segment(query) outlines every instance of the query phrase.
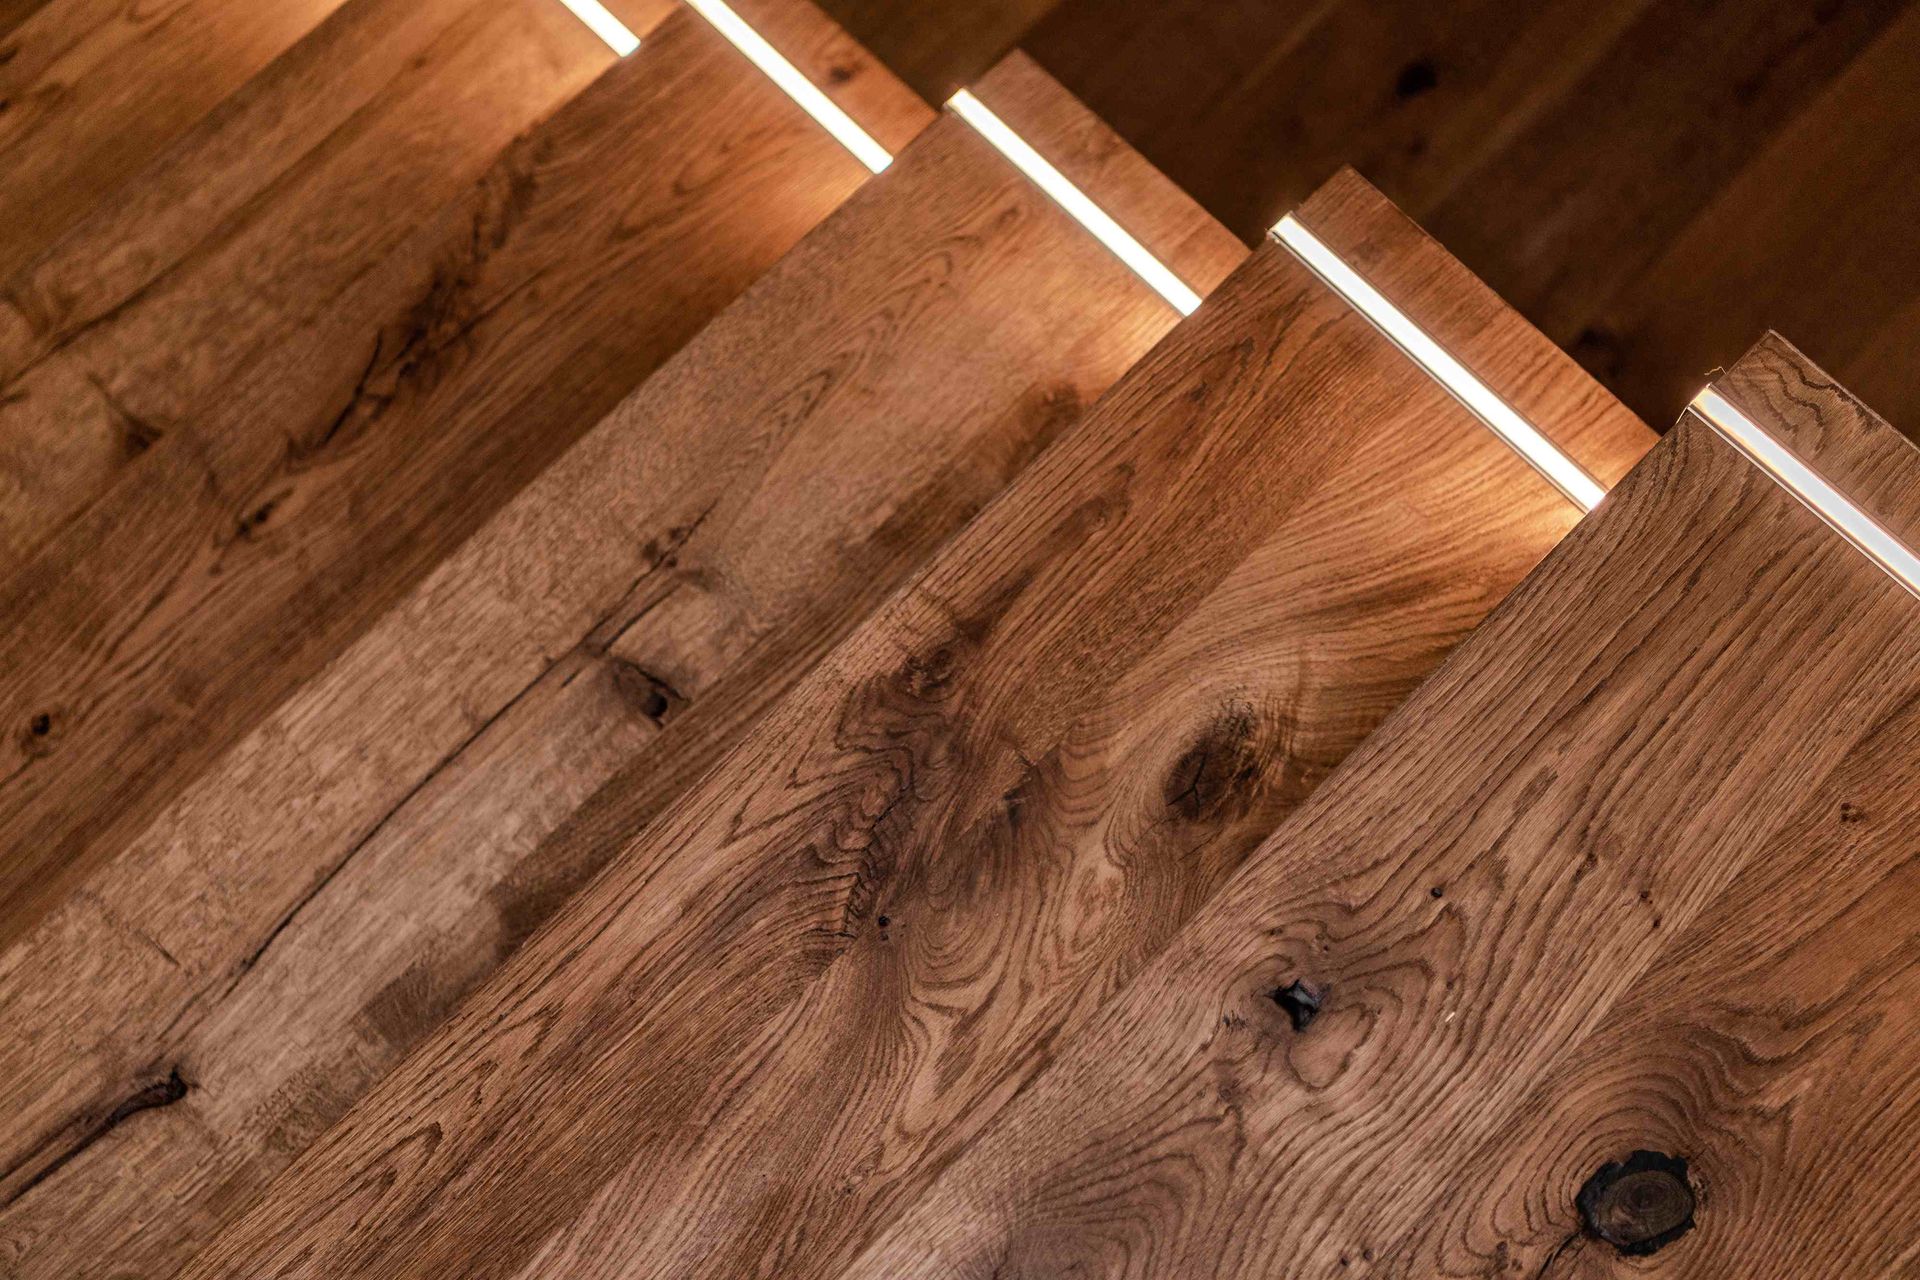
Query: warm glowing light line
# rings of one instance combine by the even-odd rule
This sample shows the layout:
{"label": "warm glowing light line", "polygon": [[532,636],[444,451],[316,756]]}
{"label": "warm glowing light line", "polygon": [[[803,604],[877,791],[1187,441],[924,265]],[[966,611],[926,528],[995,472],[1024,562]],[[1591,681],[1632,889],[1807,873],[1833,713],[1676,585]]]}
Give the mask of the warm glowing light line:
{"label": "warm glowing light line", "polygon": [[1710,387],[1701,391],[1690,407],[1724,439],[1908,591],[1920,598],[1920,556],[1731,402]]}
{"label": "warm glowing light line", "polygon": [[873,173],[886,169],[893,159],[890,153],[750,26],[722,0],[686,0],[690,7],[699,13],[779,87]]}
{"label": "warm glowing light line", "polygon": [[967,90],[960,90],[949,100],[948,106],[982,136],[1182,315],[1190,315],[1202,302],[1199,296],[1053,165]]}
{"label": "warm glowing light line", "polygon": [[1289,214],[1271,233],[1496,434],[1583,511],[1592,511],[1607,491],[1575,461],[1481,381]]}
{"label": "warm glowing light line", "polygon": [[560,1],[622,58],[632,54],[640,45],[640,38],[636,35],[598,0],[562,0]]}

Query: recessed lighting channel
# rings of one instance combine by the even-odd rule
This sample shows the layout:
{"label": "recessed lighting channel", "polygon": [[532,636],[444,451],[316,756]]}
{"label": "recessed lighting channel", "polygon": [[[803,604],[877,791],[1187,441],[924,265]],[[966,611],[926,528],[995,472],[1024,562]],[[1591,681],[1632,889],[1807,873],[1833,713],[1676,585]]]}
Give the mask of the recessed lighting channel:
{"label": "recessed lighting channel", "polygon": [[566,7],[609,46],[622,59],[634,52],[641,44],[640,38],[598,0],[560,0]]}
{"label": "recessed lighting channel", "polygon": [[1720,393],[1710,387],[1700,392],[1690,407],[1724,439],[1910,593],[1920,598],[1920,558],[1893,534]]}
{"label": "recessed lighting channel", "polygon": [[1201,297],[969,91],[961,90],[950,99],[948,107],[1002,154],[1183,316],[1191,314],[1200,305]]}
{"label": "recessed lighting channel", "polygon": [[1275,237],[1515,451],[1584,512],[1593,510],[1607,492],[1590,474],[1453,357],[1290,214],[1271,231]]}

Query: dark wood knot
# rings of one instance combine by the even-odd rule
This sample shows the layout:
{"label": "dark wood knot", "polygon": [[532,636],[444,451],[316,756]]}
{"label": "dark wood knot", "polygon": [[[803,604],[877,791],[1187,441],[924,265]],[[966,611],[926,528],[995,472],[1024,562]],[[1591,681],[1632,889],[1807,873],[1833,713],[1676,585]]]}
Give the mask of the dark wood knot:
{"label": "dark wood knot", "polygon": [[1318,1015],[1326,998],[1326,990],[1296,980],[1287,986],[1273,991],[1271,997],[1287,1016],[1295,1032],[1305,1031]]}
{"label": "dark wood knot", "polygon": [[1649,1256],[1693,1228],[1696,1197],[1689,1181],[1685,1159],[1652,1151],[1635,1150],[1625,1161],[1605,1164],[1587,1180],[1578,1193],[1576,1203],[1587,1231],[1627,1256]]}

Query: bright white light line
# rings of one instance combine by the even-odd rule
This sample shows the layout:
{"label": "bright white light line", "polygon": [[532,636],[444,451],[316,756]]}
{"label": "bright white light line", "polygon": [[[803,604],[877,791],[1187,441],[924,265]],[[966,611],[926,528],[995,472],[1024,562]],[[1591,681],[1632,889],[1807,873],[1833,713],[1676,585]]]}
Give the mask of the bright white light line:
{"label": "bright white light line", "polygon": [[966,89],[954,94],[947,105],[1019,169],[1181,314],[1189,315],[1200,306],[1200,297],[1047,160]]}
{"label": "bright white light line", "polygon": [[1361,313],[1583,511],[1592,511],[1607,491],[1577,463],[1483,383],[1289,214],[1271,233]]}
{"label": "bright white light line", "polygon": [[560,1],[622,58],[631,54],[640,46],[641,40],[598,0],[562,0]]}
{"label": "bright white light line", "polygon": [[892,163],[892,155],[730,8],[723,0],[686,0],[690,7],[699,13],[778,86],[872,172],[879,173]]}
{"label": "bright white light line", "polygon": [[1700,392],[1690,407],[1723,438],[1913,595],[1920,598],[1920,557],[1731,402],[1710,387]]}

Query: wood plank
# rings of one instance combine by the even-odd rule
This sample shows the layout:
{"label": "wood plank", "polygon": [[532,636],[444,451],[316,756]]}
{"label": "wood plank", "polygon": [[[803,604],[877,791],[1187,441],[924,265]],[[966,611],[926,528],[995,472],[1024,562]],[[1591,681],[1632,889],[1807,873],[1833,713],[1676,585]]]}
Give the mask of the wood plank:
{"label": "wood plank", "polygon": [[131,5],[122,0],[52,0],[18,22],[0,47],[0,159],[9,177],[0,195],[0,280],[10,276],[135,171],[338,7],[340,0],[289,0],[268,4],[234,3],[230,0],[163,0]]}
{"label": "wood plank", "polygon": [[1914,365],[1914,328],[1901,326],[1898,317],[1919,308],[1920,249],[1910,232],[1920,219],[1920,176],[1907,160],[1920,146],[1920,117],[1911,95],[1897,91],[1920,65],[1920,7],[1911,7],[1694,215],[1629,288],[1593,322],[1592,355],[1608,382],[1633,403],[1679,405],[1692,397],[1711,370],[1734,363],[1751,339],[1756,315],[1795,338],[1897,427],[1920,439],[1920,371]]}
{"label": "wood plank", "polygon": [[[19,1277],[66,1277],[101,1255],[166,1275],[419,1040],[617,847],[542,840],[605,780],[620,778],[618,820],[641,824],[716,760],[774,700],[1171,325],[1173,313],[956,119],[930,131],[328,668],[208,772],[141,837],[0,961],[0,1021],[20,1032],[1,1045],[0,1231]],[[1111,139],[1074,118],[1061,93],[1015,62],[982,90],[1047,106],[1064,127],[1033,138],[1104,198]],[[1203,288],[1217,282],[1245,250],[1156,177],[1164,217],[1143,231],[1189,245],[1180,267]],[[131,1098],[159,1098],[177,1071],[185,1092],[108,1131],[99,1122]]]}
{"label": "wood plank", "polygon": [[[185,1273],[303,1276],[404,1268],[477,1276],[830,1275],[937,1172],[1206,898],[1242,857],[1572,522],[1572,508],[1278,245],[1268,245],[1109,394],[1093,413],[801,683],[719,767],[648,828],[600,824],[590,839],[626,843],[597,879]],[[1552,353],[1531,333],[1523,345],[1475,351],[1476,361],[1529,386]],[[1581,413],[1591,385],[1576,376],[1556,408]]]}
{"label": "wood plank", "polygon": [[[1551,346],[1516,312],[1352,169],[1343,169],[1294,212],[1294,216],[1395,306],[1416,319],[1423,330],[1527,419],[1543,427],[1554,442],[1607,487],[1617,484],[1655,440],[1646,425],[1566,356]],[[1529,353],[1524,364],[1511,359],[1515,350]]]}
{"label": "wood plank", "polygon": [[822,0],[822,8],[930,103],[944,103],[957,89],[971,85],[1020,39],[1023,33],[1059,0],[967,0],[965,4],[891,0]]}
{"label": "wood plank", "polygon": [[[1696,420],[1688,418],[1238,874],[1164,953],[844,1276],[1244,1276],[1288,1274],[1432,1274],[1430,1254],[1400,1252],[1409,1241],[1460,1243],[1455,1208],[1483,1209],[1488,1167],[1474,1163],[1606,1020],[1652,996],[1710,1017],[1714,989],[1692,992],[1660,965],[1672,942],[1719,932],[1713,912],[1739,902],[1740,875],[1770,875],[1764,856],[1870,759],[1911,786],[1920,759],[1877,755],[1920,696],[1919,603]],[[1573,1254],[1493,1249],[1465,1273],[1745,1275],[1778,1268],[1769,1209],[1795,1217],[1807,1197],[1835,1212],[1801,1248],[1829,1275],[1850,1244],[1911,1249],[1910,1222],[1874,1220],[1871,1154],[1822,1174],[1844,1185],[1861,1176],[1859,1204],[1835,1207],[1843,1193],[1776,1180],[1783,1097],[1763,1089],[1718,1100],[1761,1137],[1711,1134],[1714,1150],[1744,1170],[1698,1209],[1730,1216],[1709,1240],[1751,1233],[1745,1250],[1689,1252],[1688,1237],[1647,1268],[1586,1247]],[[1783,347],[1765,347],[1724,384],[1751,412],[1778,413],[1788,442],[1908,539],[1920,533],[1920,455]],[[1719,1091],[1768,1074],[1768,1061],[1727,1062],[1711,1038],[1687,1047]],[[1636,1042],[1610,1069],[1641,1082],[1664,1066]],[[1844,909],[1862,885],[1831,882],[1832,898],[1795,904],[1814,914]],[[1791,1013],[1771,1005],[1749,1029]],[[1492,1245],[1479,1215],[1471,1239]]]}
{"label": "wood plank", "polygon": [[[1686,1181],[1699,1199],[1691,1231],[1636,1267],[1636,1275],[1743,1276],[1760,1274],[1897,1275],[1909,1268],[1920,1242],[1907,1209],[1915,1182],[1908,1159],[1920,1122],[1913,1044],[1920,973],[1911,962],[1920,888],[1910,837],[1920,819],[1912,777],[1920,757],[1920,700],[1907,699],[1876,719],[1819,786],[1793,801],[1786,821],[1687,929],[1670,938],[1648,968],[1658,979],[1627,990],[1595,1032],[1567,1053],[1501,1129],[1459,1166],[1460,1195],[1381,1261],[1413,1272],[1467,1273],[1496,1259],[1549,1280],[1617,1273],[1617,1252],[1582,1229],[1578,1192],[1604,1166],[1644,1149],[1686,1160]],[[1852,448],[1889,430],[1780,341],[1770,338],[1720,381],[1722,391],[1763,421],[1792,423],[1821,433],[1798,444],[1808,454]]]}
{"label": "wood plank", "polygon": [[510,149],[468,197],[442,211],[314,322],[302,343],[272,350],[217,399],[206,418],[170,432],[0,590],[0,618],[19,622],[0,636],[0,724],[15,726],[0,742],[0,939],[16,937],[68,886],[123,845],[188,781],[328,660],[870,175],[697,17],[684,12],[662,24],[651,41]]}
{"label": "wood plank", "polygon": [[[1835,7],[1808,0],[1778,4],[1477,0],[1440,6],[1401,0],[1320,0],[1300,5],[1064,0],[1027,36],[1022,47],[1229,226],[1251,239],[1341,164],[1356,166],[1649,421],[1669,422],[1717,364],[1729,362],[1763,325],[1785,325],[1809,344],[1894,315],[1911,300],[1911,166],[1892,160],[1915,129],[1910,66],[1888,43],[1915,12],[1910,0]],[[1899,422],[1915,375],[1909,347],[1886,346],[1860,386]],[[1851,377],[1851,347],[1815,350]]]}
{"label": "wood plank", "polygon": [[[32,396],[10,414],[0,444],[15,457],[85,451],[93,467],[8,473],[41,514],[37,546],[114,482],[125,419],[154,439],[207,417],[209,402],[270,348],[296,348],[314,317],[404,241],[422,219],[462,196],[515,138],[613,63],[612,53],[552,0],[461,3],[432,5],[349,5],[143,176],[129,199],[114,201],[14,279],[7,293],[33,333],[16,384],[35,381],[34,360],[54,351],[91,380],[114,410],[76,418],[64,400]],[[16,559],[0,562],[0,574],[19,567]]]}

